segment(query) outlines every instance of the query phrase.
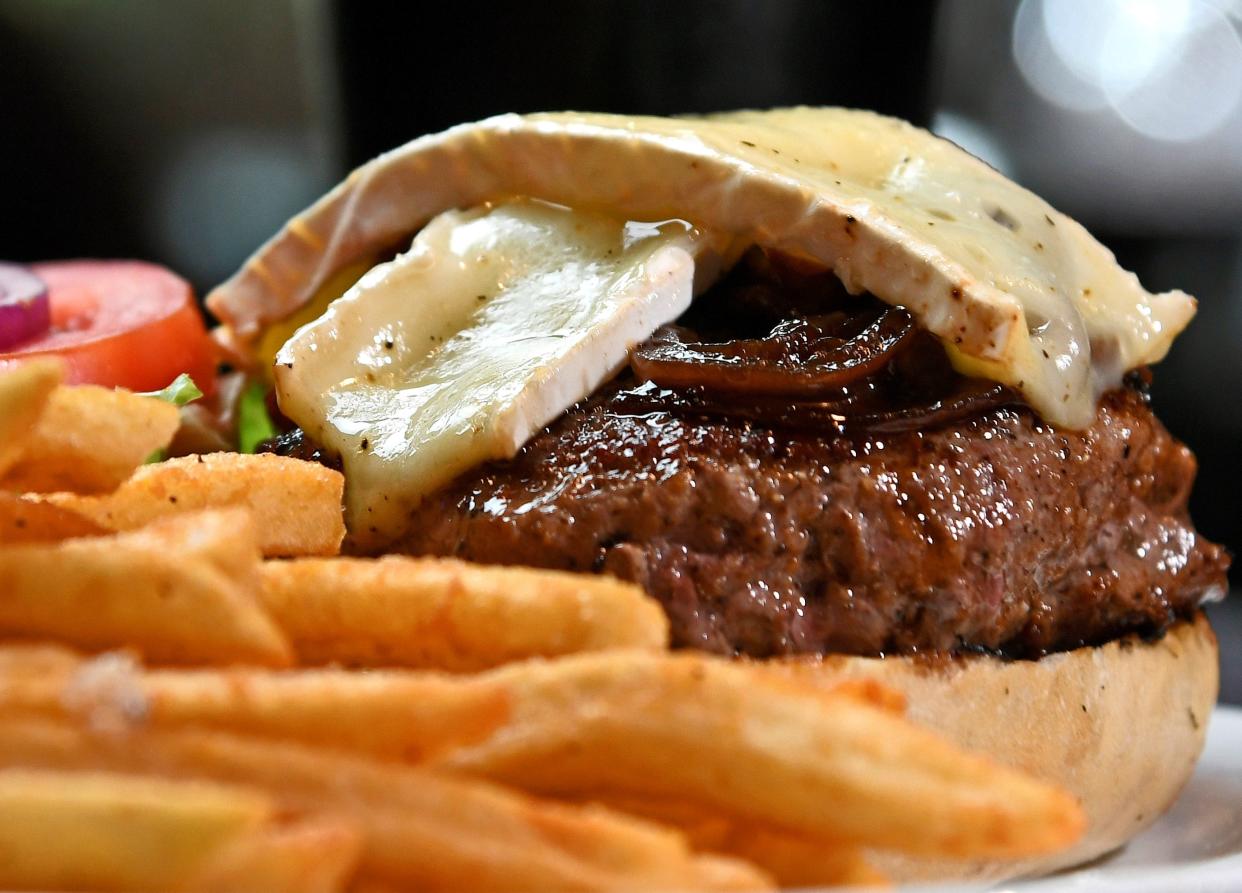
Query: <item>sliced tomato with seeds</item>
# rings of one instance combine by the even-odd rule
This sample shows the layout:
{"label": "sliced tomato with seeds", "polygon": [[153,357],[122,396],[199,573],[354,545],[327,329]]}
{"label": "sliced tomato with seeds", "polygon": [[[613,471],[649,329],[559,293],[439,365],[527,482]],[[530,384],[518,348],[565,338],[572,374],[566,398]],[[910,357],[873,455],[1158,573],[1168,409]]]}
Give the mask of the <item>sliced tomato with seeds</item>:
{"label": "sliced tomato with seeds", "polygon": [[188,373],[206,394],[214,390],[217,355],[188,283],[162,267],[138,261],[106,261],[80,260],[30,265],[32,270],[48,287],[52,325],[47,332],[0,354],[0,368],[36,356],[56,355],[66,363],[67,381],[148,391],[161,389],[182,373]]}

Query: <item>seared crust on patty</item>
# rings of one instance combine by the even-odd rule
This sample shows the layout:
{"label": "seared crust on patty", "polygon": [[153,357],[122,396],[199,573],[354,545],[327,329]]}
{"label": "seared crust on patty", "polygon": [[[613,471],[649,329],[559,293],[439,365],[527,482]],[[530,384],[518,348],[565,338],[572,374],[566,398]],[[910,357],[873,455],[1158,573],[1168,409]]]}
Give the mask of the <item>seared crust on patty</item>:
{"label": "seared crust on patty", "polygon": [[1082,433],[1053,429],[1025,409],[1004,408],[936,429],[859,437],[771,428],[733,420],[622,411],[618,384],[570,411],[524,447],[515,459],[482,467],[458,480],[418,509],[401,549],[416,554],[450,555],[479,562],[607,572],[639,584],[665,605],[676,645],[757,656],[799,653],[859,654],[984,651],[1025,658],[1110,640],[1128,632],[1157,636],[1179,617],[1190,617],[1205,596],[1224,586],[1228,558],[1222,549],[1198,536],[1185,511],[1196,461],[1152,414],[1142,393],[1125,388],[1104,397],[1094,424]]}

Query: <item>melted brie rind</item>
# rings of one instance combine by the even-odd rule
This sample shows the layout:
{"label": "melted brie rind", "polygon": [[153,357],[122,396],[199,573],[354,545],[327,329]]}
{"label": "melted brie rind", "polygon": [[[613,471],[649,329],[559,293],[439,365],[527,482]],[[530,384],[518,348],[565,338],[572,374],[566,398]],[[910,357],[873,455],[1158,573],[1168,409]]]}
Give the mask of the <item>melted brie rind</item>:
{"label": "melted brie rind", "polygon": [[627,359],[628,349],[683,312],[691,303],[697,278],[701,288],[713,277],[727,246],[677,220],[658,225],[630,223],[538,202],[521,201],[441,215],[418,234],[410,251],[369,271],[318,319],[297,331],[278,353],[274,371],[281,410],[322,445],[341,456],[347,478],[346,511],[352,535],[362,546],[377,545],[398,534],[410,508],[428,493],[482,461],[511,457],[532,434],[614,375]]}
{"label": "melted brie rind", "polygon": [[1077,223],[951,143],[901,121],[855,110],[800,108],[684,119],[582,114],[506,115],[416,140],[365,165],[282,231],[209,298],[209,305],[243,341],[298,310],[337,269],[410,235],[439,212],[518,194],[634,220],[685,219],[704,229],[809,258],[833,269],[850,288],[908,308],[924,327],[942,339],[961,370],[1010,384],[1049,422],[1077,429],[1091,424],[1100,393],[1118,385],[1124,371],[1159,360],[1194,313],[1194,300],[1179,290],[1153,296]]}

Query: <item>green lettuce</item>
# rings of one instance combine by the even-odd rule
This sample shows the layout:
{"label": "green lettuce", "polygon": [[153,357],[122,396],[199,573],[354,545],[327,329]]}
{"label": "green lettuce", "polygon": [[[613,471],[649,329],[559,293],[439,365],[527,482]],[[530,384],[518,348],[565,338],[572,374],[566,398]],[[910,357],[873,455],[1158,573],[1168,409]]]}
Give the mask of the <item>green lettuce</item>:
{"label": "green lettuce", "polygon": [[[157,399],[171,404],[180,408],[200,398],[204,395],[190,376],[186,373],[181,373],[170,384],[161,390],[148,392],[136,392],[141,396]],[[145,464],[151,464],[163,461],[165,454],[163,448],[155,451],[145,460]]]}
{"label": "green lettuce", "polygon": [[278,433],[267,408],[267,385],[261,381],[254,381],[246,388],[241,397],[238,406],[238,448],[240,453],[254,453],[260,443],[273,437]]}
{"label": "green lettuce", "polygon": [[149,397],[170,403],[177,407],[181,407],[202,397],[203,393],[188,374],[182,373],[175,378],[170,384],[161,390],[149,392],[139,392],[139,396]]}

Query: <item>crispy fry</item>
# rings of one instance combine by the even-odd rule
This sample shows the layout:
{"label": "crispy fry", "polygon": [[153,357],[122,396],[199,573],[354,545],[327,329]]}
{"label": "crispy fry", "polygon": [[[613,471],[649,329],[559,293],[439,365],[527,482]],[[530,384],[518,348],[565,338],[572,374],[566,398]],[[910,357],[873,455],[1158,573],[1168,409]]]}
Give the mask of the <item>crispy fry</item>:
{"label": "crispy fry", "polygon": [[666,801],[654,797],[609,797],[603,805],[682,830],[696,850],[723,853],[750,861],[771,874],[782,888],[843,886],[856,887],[888,885],[888,877],[869,864],[859,846],[738,823],[721,814],[710,812],[688,801]]}
{"label": "crispy fry", "polygon": [[45,410],[51,395],[64,376],[60,362],[48,358],[20,363],[15,367],[0,371],[0,480],[23,455],[39,419]]}
{"label": "crispy fry", "polygon": [[[77,652],[58,644],[10,642],[4,642],[0,647],[0,687],[23,680],[38,680],[58,685],[82,666],[86,658]],[[4,701],[0,701],[1,710]]]}
{"label": "crispy fry", "polygon": [[22,498],[14,494],[0,491],[0,545],[43,543],[56,543],[70,538],[101,535],[107,532],[104,528],[87,518],[67,509],[46,503]]}
{"label": "crispy fry", "polygon": [[22,456],[0,480],[0,487],[16,490],[46,492],[61,490],[83,493],[103,493],[115,489],[155,452],[167,446],[178,428],[179,412],[171,403],[125,391],[89,385],[56,388],[29,439]]}
{"label": "crispy fry", "polygon": [[319,816],[288,824],[268,825],[245,835],[220,848],[200,871],[180,887],[180,893],[235,893],[240,890],[255,893],[335,893],[344,889],[356,865],[362,842],[361,832],[355,823],[337,817]]}
{"label": "crispy fry", "polygon": [[267,665],[287,665],[291,659],[290,646],[256,601],[258,557],[252,524],[243,511],[204,512],[167,520],[133,533],[67,541],[61,544],[0,546],[0,634],[30,639],[51,638],[88,650],[131,646],[156,663],[249,662]]}
{"label": "crispy fry", "polygon": [[162,776],[185,776],[256,787],[270,794],[281,808],[297,812],[326,810],[353,820],[364,833],[358,877],[411,885],[430,891],[590,889],[762,889],[771,885],[765,875],[742,862],[694,856],[680,834],[605,810],[542,802],[481,782],[289,744],[259,741],[197,729],[180,732],[135,731],[122,735],[92,735],[80,727],[43,720],[12,718],[0,725],[0,765],[80,771],[120,771]]}
{"label": "crispy fry", "polygon": [[480,742],[501,728],[509,712],[505,693],[488,685],[463,685],[453,677],[383,673],[358,674],[331,670],[279,674],[220,671],[185,673],[142,670],[128,653],[109,653],[92,660],[55,647],[0,645],[0,713],[17,711],[58,715],[67,709],[96,727],[139,716],[149,727],[174,727],[197,724],[213,725],[232,731],[287,738],[412,762],[422,762],[455,747]]}
{"label": "crispy fry", "polygon": [[512,716],[505,729],[482,744],[449,753],[442,765],[545,793],[578,796],[609,792],[692,800],[755,824],[904,851],[1004,857],[1054,850],[1077,838],[1084,826],[1082,811],[1066,793],[961,751],[931,733],[881,709],[858,702],[857,692],[847,690],[830,710],[825,695],[747,671],[745,667],[693,655],[664,657],[615,653],[504,667],[490,675],[512,695]]}
{"label": "crispy fry", "polygon": [[193,510],[244,507],[253,515],[259,535],[259,546],[265,556],[333,555],[338,551],[345,532],[340,507],[344,480],[339,473],[313,463],[272,455],[215,454],[184,457],[144,466],[114,492],[104,496],[83,496],[67,493],[49,494],[48,501],[87,516],[111,530],[129,531],[160,518]]}
{"label": "crispy fry", "polygon": [[441,669],[457,672],[475,671],[526,658],[623,647],[660,649],[667,645],[667,621],[660,605],[634,586],[605,578],[519,568],[482,567],[455,561],[390,556],[382,559],[310,559],[264,564],[262,600],[275,621],[291,639],[300,662]]}
{"label": "crispy fry", "polygon": [[[282,674],[157,671],[133,676],[141,714],[149,724],[201,724],[362,750],[391,759],[438,753],[434,764],[570,799],[648,798],[684,802],[752,827],[911,852],[977,856],[1013,856],[1050,850],[1075,838],[1082,828],[1082,812],[1067,794],[961,751],[885,709],[869,705],[848,685],[837,696],[710,656],[606,652],[542,661],[528,661],[469,678],[394,672],[362,675],[332,670]],[[460,696],[489,704],[487,718],[470,729],[476,742],[458,745],[454,735],[453,686]],[[58,711],[67,701],[51,682],[47,687],[4,685],[11,706]]]}
{"label": "crispy fry", "polygon": [[172,890],[194,877],[217,851],[270,821],[275,813],[271,799],[256,791],[210,784],[98,773],[33,772],[8,768],[0,771],[0,885],[3,889],[94,890]]}

